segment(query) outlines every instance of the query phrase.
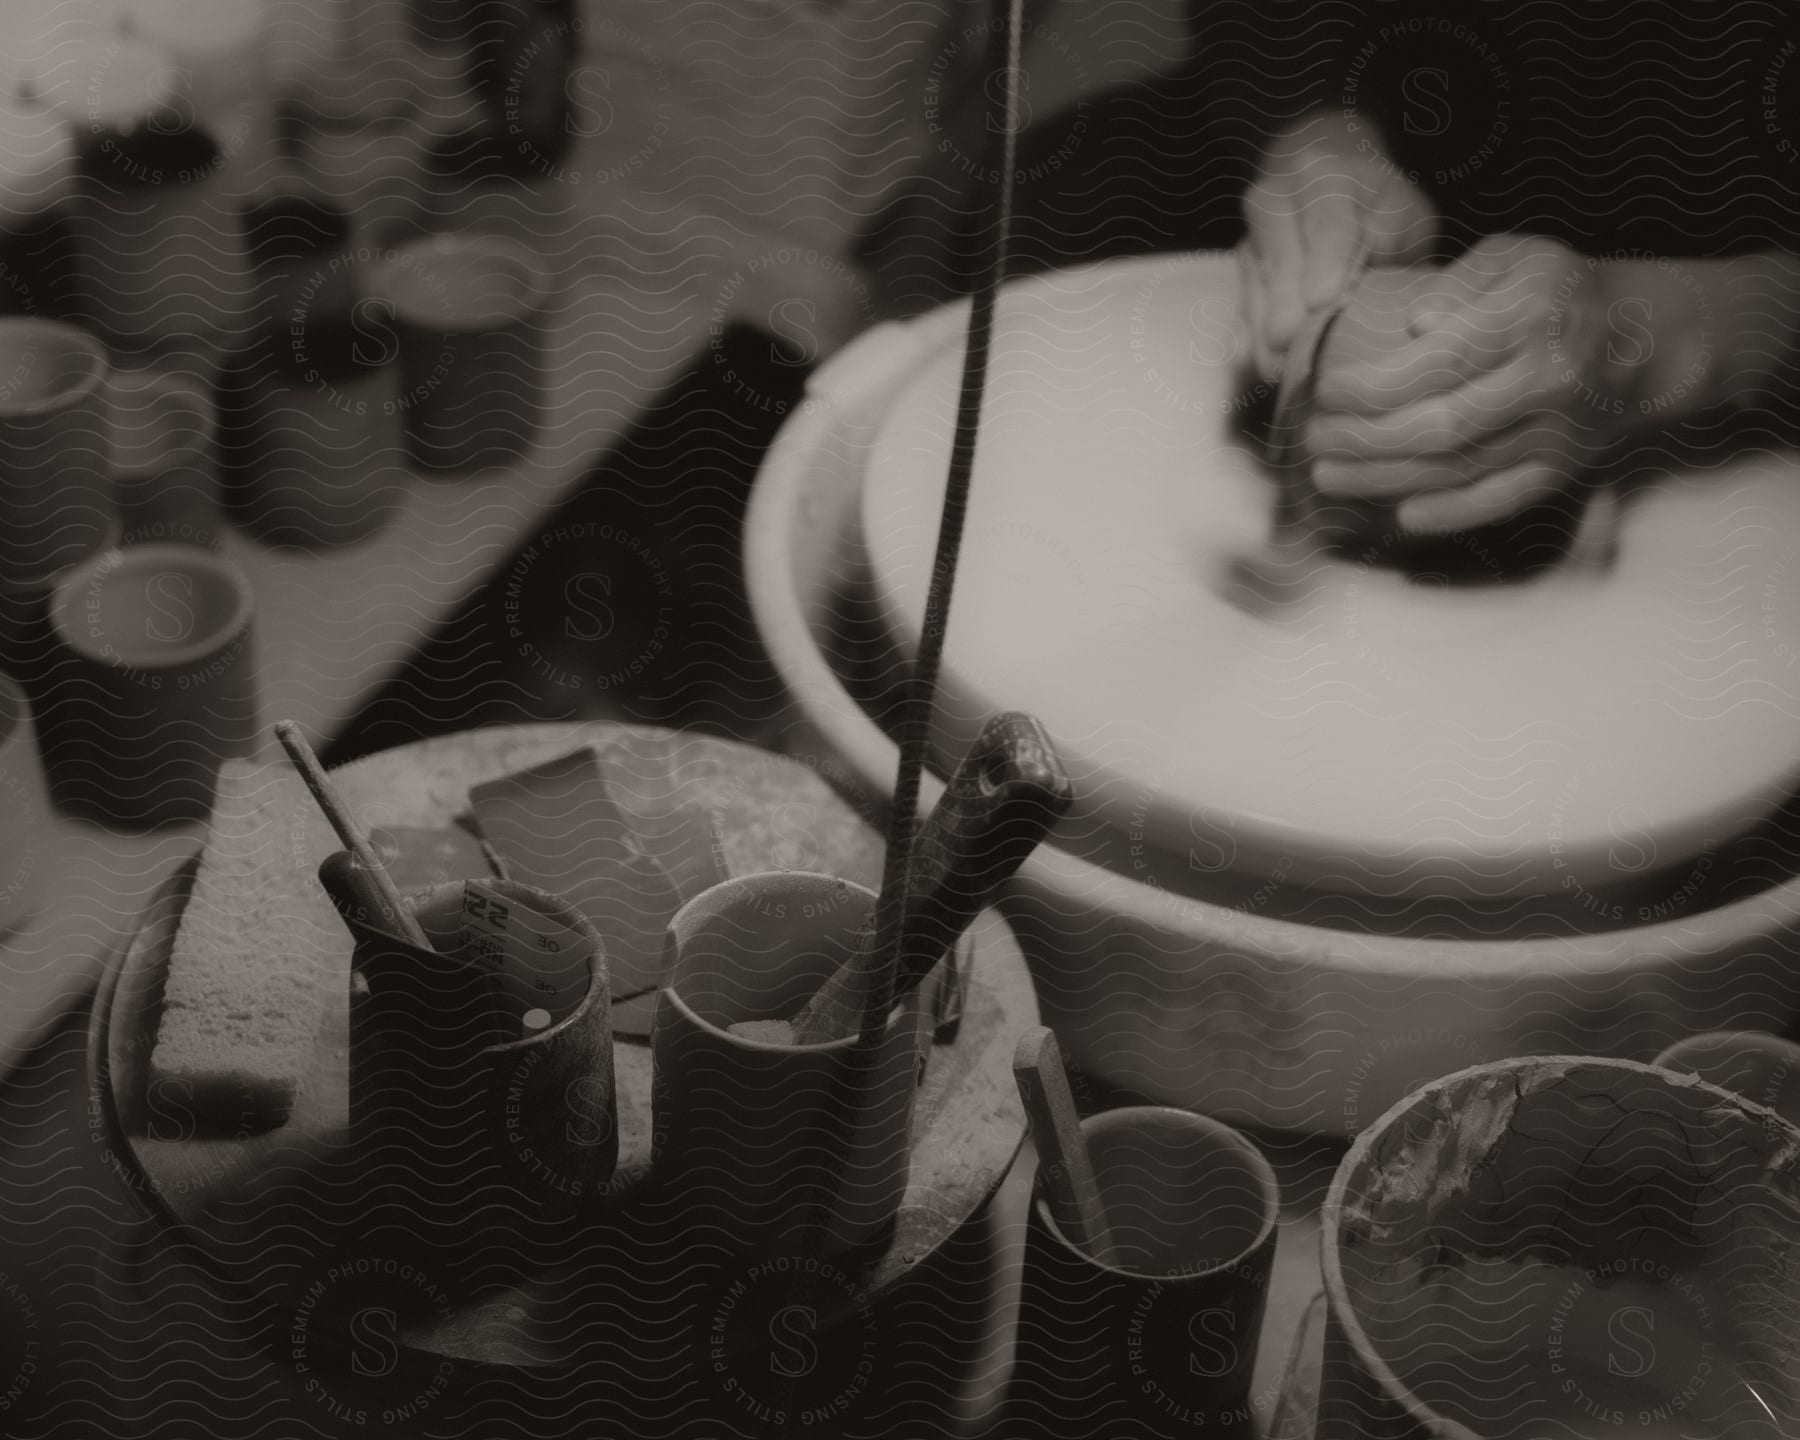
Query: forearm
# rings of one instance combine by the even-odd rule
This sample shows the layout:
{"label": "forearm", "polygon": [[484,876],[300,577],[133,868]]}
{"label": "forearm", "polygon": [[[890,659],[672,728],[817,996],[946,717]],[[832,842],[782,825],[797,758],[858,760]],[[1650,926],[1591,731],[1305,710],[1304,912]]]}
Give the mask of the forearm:
{"label": "forearm", "polygon": [[1717,401],[1743,412],[1772,411],[1775,417],[1791,423],[1800,394],[1800,256],[1774,250],[1726,261],[1704,262],[1719,314],[1717,333],[1719,347]]}
{"label": "forearm", "polygon": [[1721,260],[1649,259],[1587,262],[1590,271],[1599,268],[1601,285],[1592,321],[1604,389],[1623,398],[1624,414],[1651,425],[1719,413],[1762,414],[1787,429],[1800,388],[1795,382],[1800,336],[1800,260],[1779,251]]}

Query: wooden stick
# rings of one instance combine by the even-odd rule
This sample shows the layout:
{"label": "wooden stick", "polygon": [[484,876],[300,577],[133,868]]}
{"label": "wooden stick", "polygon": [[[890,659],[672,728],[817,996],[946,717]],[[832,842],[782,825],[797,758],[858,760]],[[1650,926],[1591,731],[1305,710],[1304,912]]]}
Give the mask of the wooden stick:
{"label": "wooden stick", "polygon": [[1117,1261],[1110,1230],[1054,1034],[1048,1027],[1039,1027],[1022,1036],[1014,1055],[1014,1075],[1030,1121],[1030,1130],[1040,1156],[1040,1173],[1052,1215],[1068,1240],[1099,1264],[1115,1266]]}
{"label": "wooden stick", "polygon": [[292,720],[282,720],[275,725],[275,733],[341,842],[368,875],[387,913],[383,917],[391,931],[422,949],[434,948],[394,885],[391,877],[364,835],[362,835],[309,744]]}

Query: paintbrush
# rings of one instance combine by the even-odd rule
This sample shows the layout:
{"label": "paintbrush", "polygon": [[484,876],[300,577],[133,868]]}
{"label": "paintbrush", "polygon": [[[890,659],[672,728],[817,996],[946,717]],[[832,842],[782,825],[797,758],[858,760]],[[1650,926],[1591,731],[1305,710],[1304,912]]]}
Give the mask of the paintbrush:
{"label": "paintbrush", "polygon": [[391,877],[366,837],[360,832],[312,749],[292,720],[282,720],[274,726],[276,735],[344,847],[357,862],[345,879],[356,901],[390,933],[425,951],[434,948],[394,885]]}
{"label": "paintbrush", "polygon": [[1039,1156],[1039,1175],[1052,1216],[1067,1239],[1100,1265],[1117,1265],[1110,1228],[1054,1033],[1044,1026],[1022,1035],[1015,1052],[1013,1070]]}

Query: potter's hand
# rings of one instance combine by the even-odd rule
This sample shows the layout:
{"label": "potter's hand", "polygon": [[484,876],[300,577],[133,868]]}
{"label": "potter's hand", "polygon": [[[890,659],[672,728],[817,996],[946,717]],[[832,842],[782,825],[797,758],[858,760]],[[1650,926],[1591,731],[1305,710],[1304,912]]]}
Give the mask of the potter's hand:
{"label": "potter's hand", "polygon": [[1362,264],[1405,264],[1423,258],[1435,236],[1439,217],[1429,199],[1393,165],[1371,124],[1322,111],[1278,133],[1266,147],[1259,171],[1243,199],[1248,234],[1240,250],[1244,320],[1254,345],[1257,368],[1266,381],[1277,378],[1286,350],[1307,315],[1334,300],[1355,278]]}
{"label": "potter's hand", "polygon": [[1611,446],[1631,431],[1690,415],[1712,398],[1712,305],[1698,272],[1676,261],[1594,262],[1547,238],[1509,235],[1483,239],[1415,298],[1407,315],[1410,338],[1385,356],[1326,367],[1319,377],[1308,437],[1315,458],[1312,482],[1324,493],[1397,504],[1401,529],[1460,530],[1503,520],[1569,486]]}

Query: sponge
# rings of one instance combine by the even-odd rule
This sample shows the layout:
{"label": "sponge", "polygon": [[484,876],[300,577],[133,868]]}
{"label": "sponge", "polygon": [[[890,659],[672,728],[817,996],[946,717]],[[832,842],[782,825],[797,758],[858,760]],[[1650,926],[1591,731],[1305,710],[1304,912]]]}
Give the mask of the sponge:
{"label": "sponge", "polygon": [[150,1108],[154,1130],[159,1118],[184,1136],[249,1136],[284,1124],[293,1107],[300,1080],[309,1067],[327,985],[347,983],[351,939],[316,876],[319,863],[339,845],[293,767],[282,761],[231,760],[222,769],[206,847],[174,941],[165,986],[161,1020],[151,1060]]}

